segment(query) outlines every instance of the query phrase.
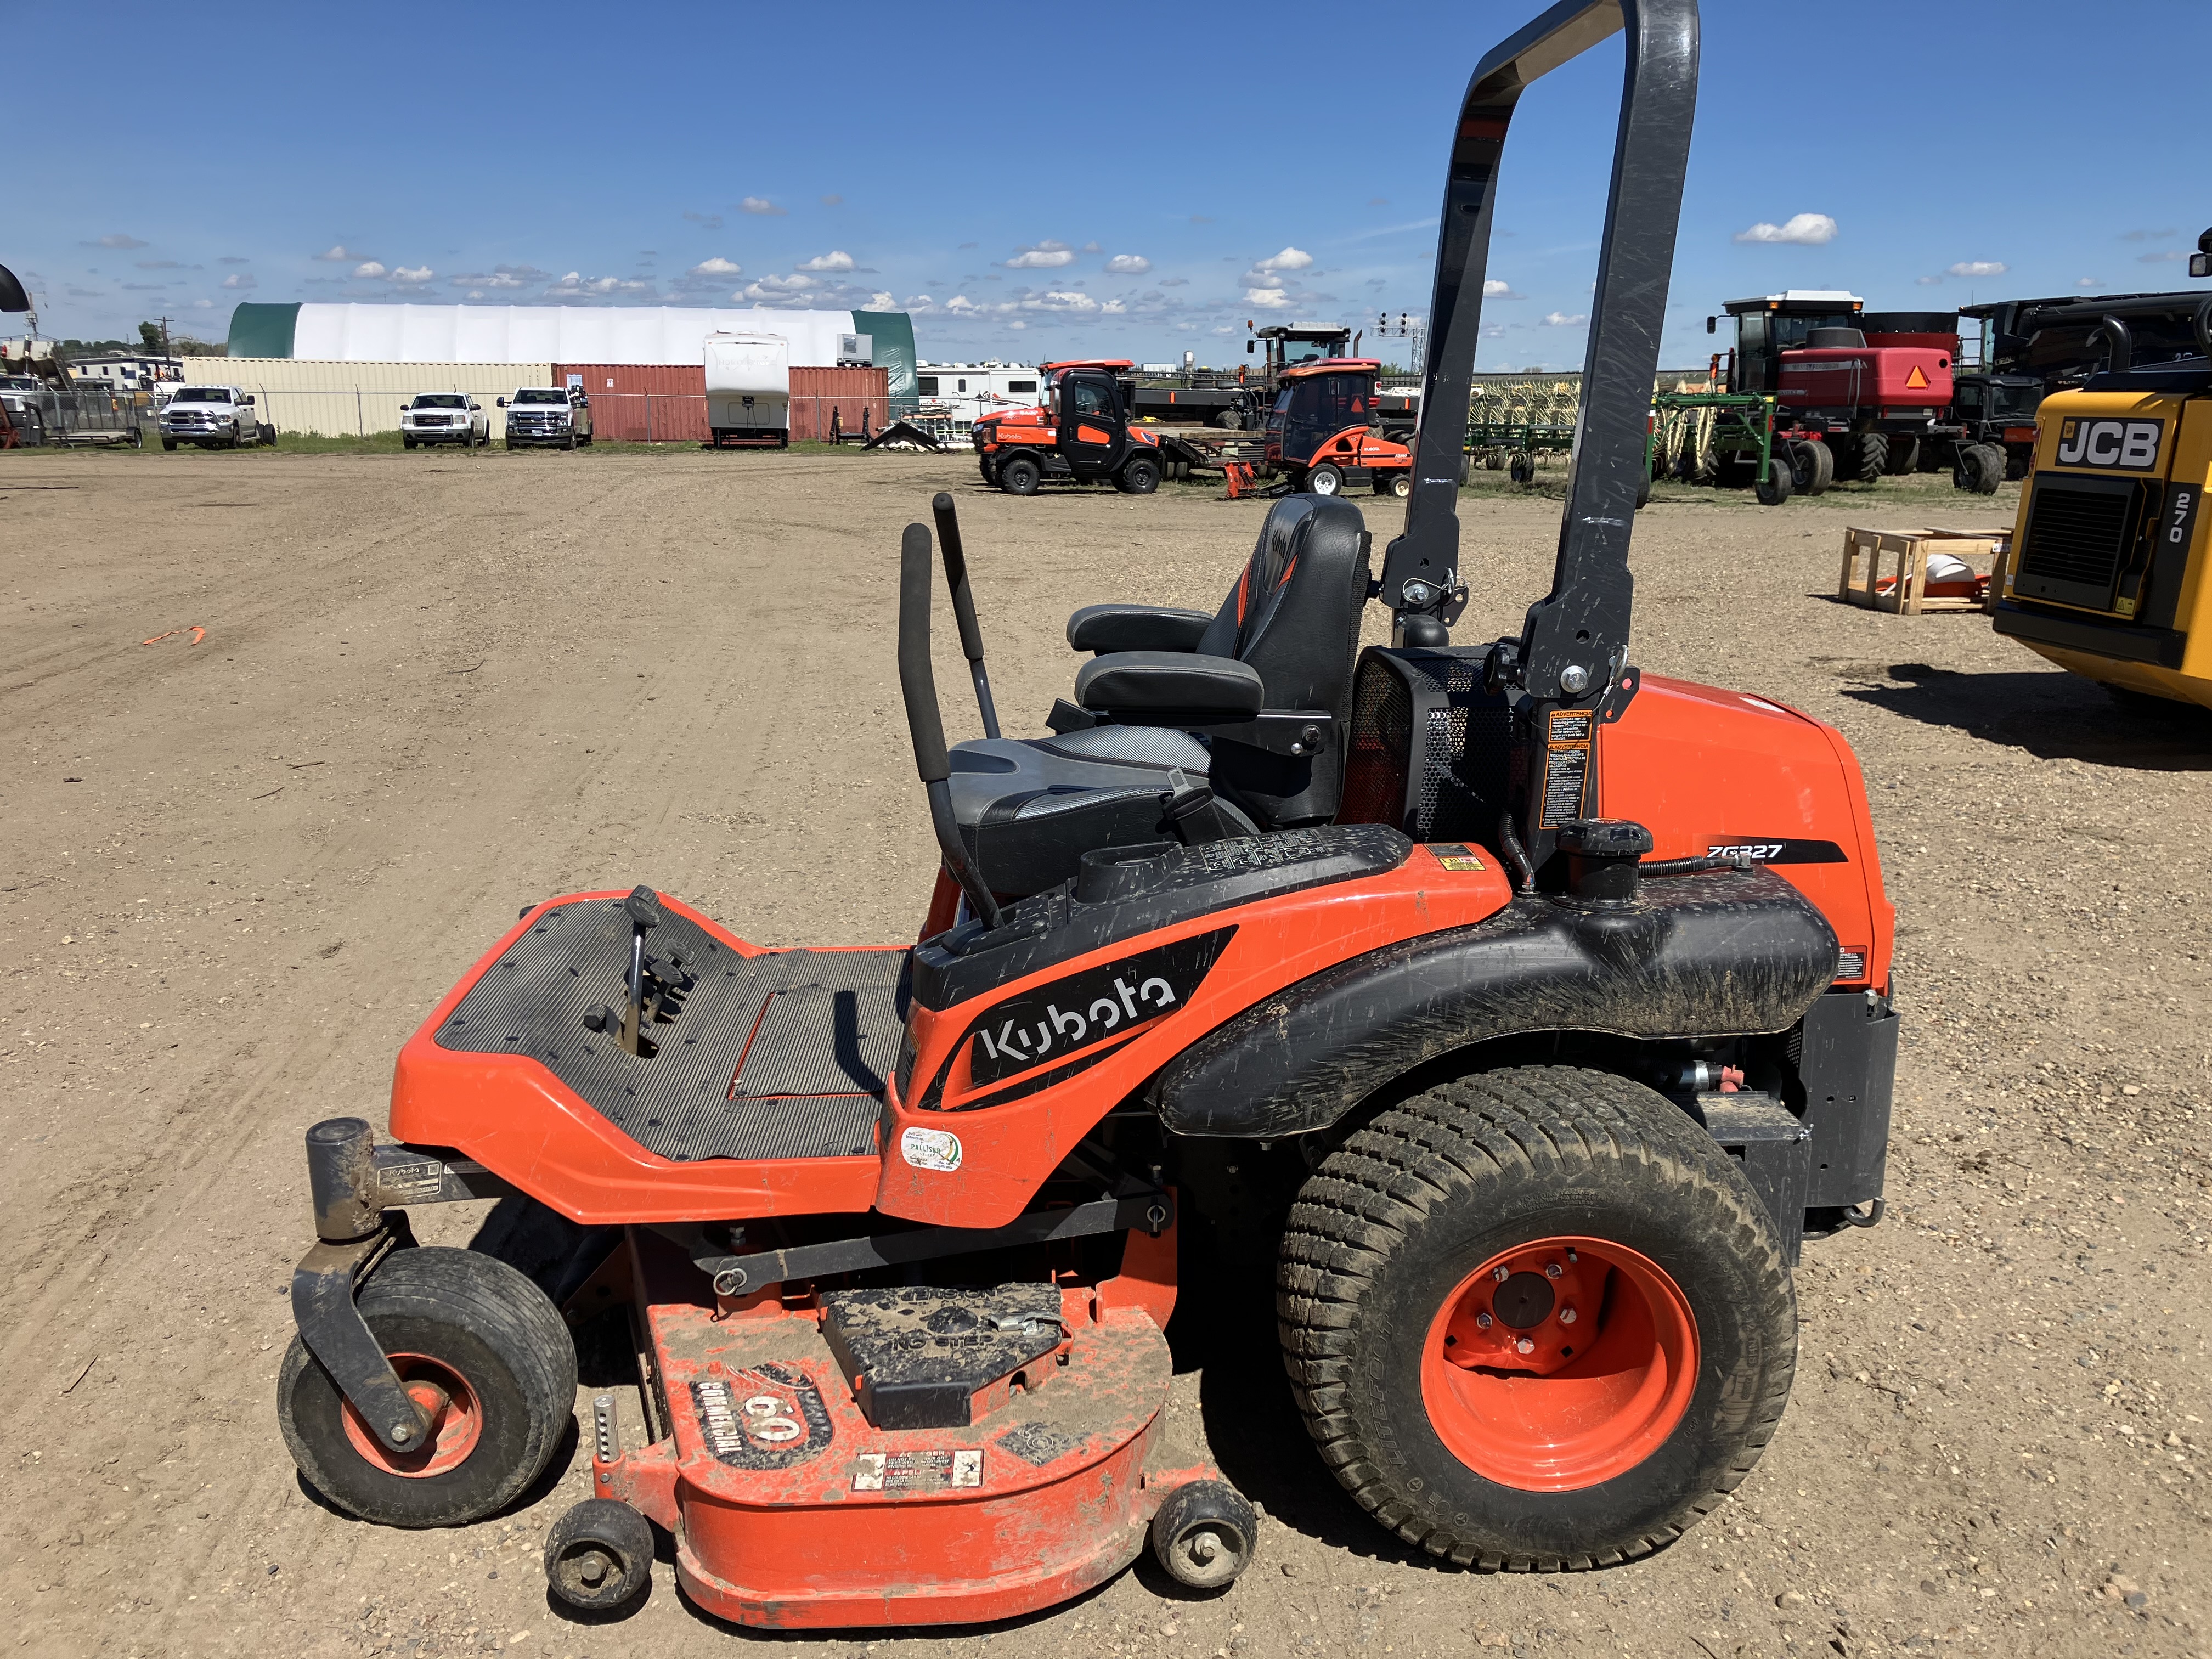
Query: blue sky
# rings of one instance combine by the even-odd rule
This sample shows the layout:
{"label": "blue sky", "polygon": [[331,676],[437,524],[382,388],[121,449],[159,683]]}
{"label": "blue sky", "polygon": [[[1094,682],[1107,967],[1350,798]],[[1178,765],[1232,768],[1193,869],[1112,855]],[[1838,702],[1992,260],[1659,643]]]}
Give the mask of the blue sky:
{"label": "blue sky", "polygon": [[[1240,362],[1246,319],[1372,319],[1426,308],[1446,135],[1474,63],[1538,9],[1534,0],[1121,10],[1073,7],[570,5],[210,9],[33,4],[11,12],[10,52],[47,70],[17,79],[8,100],[19,160],[0,254],[33,288],[46,334],[107,337],[159,313],[217,340],[239,299],[850,306],[908,308],[927,358],[1107,354]],[[1875,308],[1948,308],[1978,297],[2187,287],[2185,254],[2212,217],[2201,71],[2212,51],[2212,7],[2197,0],[2126,0],[2089,11],[2050,1],[1858,0],[1847,9],[1708,0],[1699,106],[1663,362],[1702,362],[1705,316],[1726,299],[1790,287],[1849,287]],[[1524,99],[1504,165],[1482,368],[1579,367],[1620,76],[1617,43],[1542,82]]]}

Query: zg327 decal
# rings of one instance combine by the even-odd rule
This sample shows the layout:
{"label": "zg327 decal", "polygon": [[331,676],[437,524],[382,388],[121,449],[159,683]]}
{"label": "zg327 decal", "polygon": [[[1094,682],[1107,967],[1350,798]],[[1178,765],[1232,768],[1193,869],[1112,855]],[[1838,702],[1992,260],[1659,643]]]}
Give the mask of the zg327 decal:
{"label": "zg327 decal", "polygon": [[1848,862],[1847,856],[1837,843],[1828,841],[1734,836],[1711,841],[1705,854],[1706,858],[1745,857],[1759,864],[1830,864]]}

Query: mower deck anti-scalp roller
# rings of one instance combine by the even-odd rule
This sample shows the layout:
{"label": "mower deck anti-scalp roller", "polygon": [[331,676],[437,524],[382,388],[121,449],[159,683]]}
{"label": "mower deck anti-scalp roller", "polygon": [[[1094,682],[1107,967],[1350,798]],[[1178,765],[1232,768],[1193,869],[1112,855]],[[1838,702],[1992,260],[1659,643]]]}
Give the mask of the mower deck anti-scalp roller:
{"label": "mower deck anti-scalp roller", "polygon": [[[1262,1230],[1289,1387],[1328,1471],[1389,1530],[1442,1559],[1517,1568],[1595,1567],[1662,1547],[1746,1478],[1784,1409],[1795,1366],[1793,1267],[1804,1241],[1879,1220],[1898,1022],[1888,1004],[1892,925],[1857,764],[1838,732],[1771,700],[1639,673],[1628,661],[1630,537],[1697,76],[1694,0],[1570,0],[1483,60],[1454,125],[1422,407],[1405,524],[1380,561],[1358,507],[1327,493],[1276,500],[1215,612],[1099,603],[1068,622],[1081,667],[1032,738],[1002,735],[964,546],[949,494],[900,546],[897,668],[939,877],[910,946],[765,949],[651,887],[609,886],[532,902],[441,1000],[398,1056],[385,1145],[356,1117],[308,1132],[317,1242],[299,1268],[278,1413],[299,1468],[339,1508],[395,1526],[460,1525],[515,1502],[562,1446],[576,1404],[575,1327],[621,1310],[636,1373],[591,1401],[590,1497],[552,1527],[544,1560],[553,1595],[595,1613],[635,1603],[666,1530],[683,1593],[720,1618],[773,1628],[973,1623],[1060,1604],[1150,1554],[1182,1586],[1218,1592],[1267,1547],[1250,1504],[1166,1420],[1181,1241],[1203,1222],[1215,1262]],[[1455,647],[1449,629],[1468,599],[1455,511],[1496,173],[1522,91],[1626,24],[1626,82],[1582,414],[1553,582],[1515,639]],[[929,649],[939,554],[986,736],[947,744]],[[416,1248],[410,1207],[496,1198],[472,1249]],[[1390,608],[1392,644],[1358,649],[1365,604]]]}

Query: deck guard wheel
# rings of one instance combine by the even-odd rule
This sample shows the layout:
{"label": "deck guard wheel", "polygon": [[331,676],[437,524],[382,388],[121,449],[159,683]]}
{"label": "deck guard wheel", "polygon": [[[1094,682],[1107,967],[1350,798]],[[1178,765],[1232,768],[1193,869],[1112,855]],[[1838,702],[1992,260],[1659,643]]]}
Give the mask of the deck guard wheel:
{"label": "deck guard wheel", "polygon": [[1219,1589],[1231,1583],[1250,1564],[1258,1526],[1254,1510],[1237,1492],[1223,1482],[1201,1480],[1175,1488],[1155,1514],[1149,1533],[1152,1554],[1164,1570],[1179,1583],[1196,1589]]}
{"label": "deck guard wheel", "polygon": [[1031,496],[1036,493],[1042,479],[1042,470],[1034,459],[1025,456],[1017,456],[1003,461],[998,466],[999,483],[1006,492],[1019,496]]}
{"label": "deck guard wheel", "polygon": [[1309,1179],[1289,1219],[1279,1270],[1279,1318],[1293,1392],[1326,1461],[1359,1503],[1402,1539],[1463,1565],[1545,1570],[1595,1566],[1643,1554],[1675,1538],[1747,1474],[1781,1418],[1794,1374],[1796,1310],[1782,1244],[1772,1222],[1733,1162],[1674,1105],[1645,1087],[1607,1073],[1531,1066],[1474,1076],[1414,1096],[1350,1137]]}
{"label": "deck guard wheel", "polygon": [[550,1300],[520,1272],[488,1255],[460,1249],[426,1248],[398,1251],[380,1265],[357,1297],[359,1310],[410,1391],[434,1419],[430,1440],[412,1456],[397,1457],[382,1448],[297,1336],[279,1370],[278,1413],[284,1438],[301,1474],[337,1506],[371,1522],[410,1528],[457,1525],[490,1515],[511,1501],[543,1471],[572,1420],[577,1364],[573,1341]]}
{"label": "deck guard wheel", "polygon": [[576,1504],[551,1528],[544,1553],[549,1588],[558,1599],[580,1610],[605,1612],[624,1605],[641,1592],[649,1582],[655,1545],[651,1526],[643,1516],[623,1503],[595,1497]]}

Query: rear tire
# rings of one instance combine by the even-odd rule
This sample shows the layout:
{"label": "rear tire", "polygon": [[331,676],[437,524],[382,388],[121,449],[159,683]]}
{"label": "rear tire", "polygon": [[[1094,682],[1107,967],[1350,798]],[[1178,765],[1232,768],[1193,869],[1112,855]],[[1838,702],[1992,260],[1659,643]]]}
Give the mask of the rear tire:
{"label": "rear tire", "polygon": [[279,1426],[301,1473],[335,1505],[367,1521],[406,1528],[459,1525],[494,1513],[513,1501],[544,1469],[572,1421],[577,1370],[574,1342],[551,1302],[523,1273],[485,1254],[435,1247],[399,1250],[382,1264],[357,1294],[356,1305],[385,1352],[401,1357],[397,1367],[419,1401],[442,1389],[447,1401],[434,1441],[412,1459],[396,1460],[368,1435],[326,1373],[296,1335],[279,1371]]}
{"label": "rear tire", "polygon": [[[1778,1231],[1735,1164],[1681,1109],[1645,1086],[1604,1072],[1540,1066],[1470,1076],[1413,1096],[1349,1137],[1304,1183],[1284,1233],[1278,1278],[1279,1325],[1295,1398],[1326,1462],[1361,1505],[1405,1541],[1460,1564],[1540,1571],[1596,1566],[1644,1554],[1673,1540],[1743,1480],[1781,1419],[1795,1370],[1796,1307]],[[1496,1358],[1498,1364],[1454,1362],[1453,1352]],[[1625,1385],[1607,1395],[1592,1387],[1602,1376]]]}
{"label": "rear tire", "polygon": [[1342,471],[1332,464],[1323,463],[1309,469],[1304,481],[1303,492],[1324,496],[1335,496],[1343,494],[1344,477]]}
{"label": "rear tire", "polygon": [[1916,437],[1907,437],[1903,443],[1892,449],[1887,471],[1892,476],[1906,476],[1917,471],[1920,451],[1919,440]]}
{"label": "rear tire", "polygon": [[178,447],[178,440],[164,436],[161,440],[161,446],[164,450],[173,452]]}
{"label": "rear tire", "polygon": [[1864,483],[1875,483],[1889,471],[1890,445],[1887,435],[1879,433],[1860,434],[1856,448],[1856,480]]}
{"label": "rear tire", "polygon": [[1831,479],[1831,462],[1826,445],[1816,441],[1798,440],[1789,442],[1788,452],[1794,493],[1810,497],[1823,493]]}
{"label": "rear tire", "polygon": [[1982,495],[1994,495],[2004,481],[2007,459],[2002,448],[1988,445],[1974,445],[1968,447],[1960,457],[1967,482],[1964,487]]}
{"label": "rear tire", "polygon": [[1000,487],[1007,493],[1020,496],[1032,496],[1036,494],[1042,480],[1042,471],[1036,462],[1027,456],[1018,456],[1000,463],[998,470]]}
{"label": "rear tire", "polygon": [[1161,480],[1160,464],[1148,455],[1139,455],[1127,461],[1115,478],[1115,486],[1124,493],[1137,495],[1148,495],[1156,492]]}
{"label": "rear tire", "polygon": [[411,438],[403,438],[403,443],[404,449],[410,451],[416,447],[416,441]]}
{"label": "rear tire", "polygon": [[1405,471],[1395,471],[1389,474],[1377,476],[1373,483],[1374,492],[1379,495],[1385,495],[1401,500],[1407,499],[1411,494],[1411,474]]}

